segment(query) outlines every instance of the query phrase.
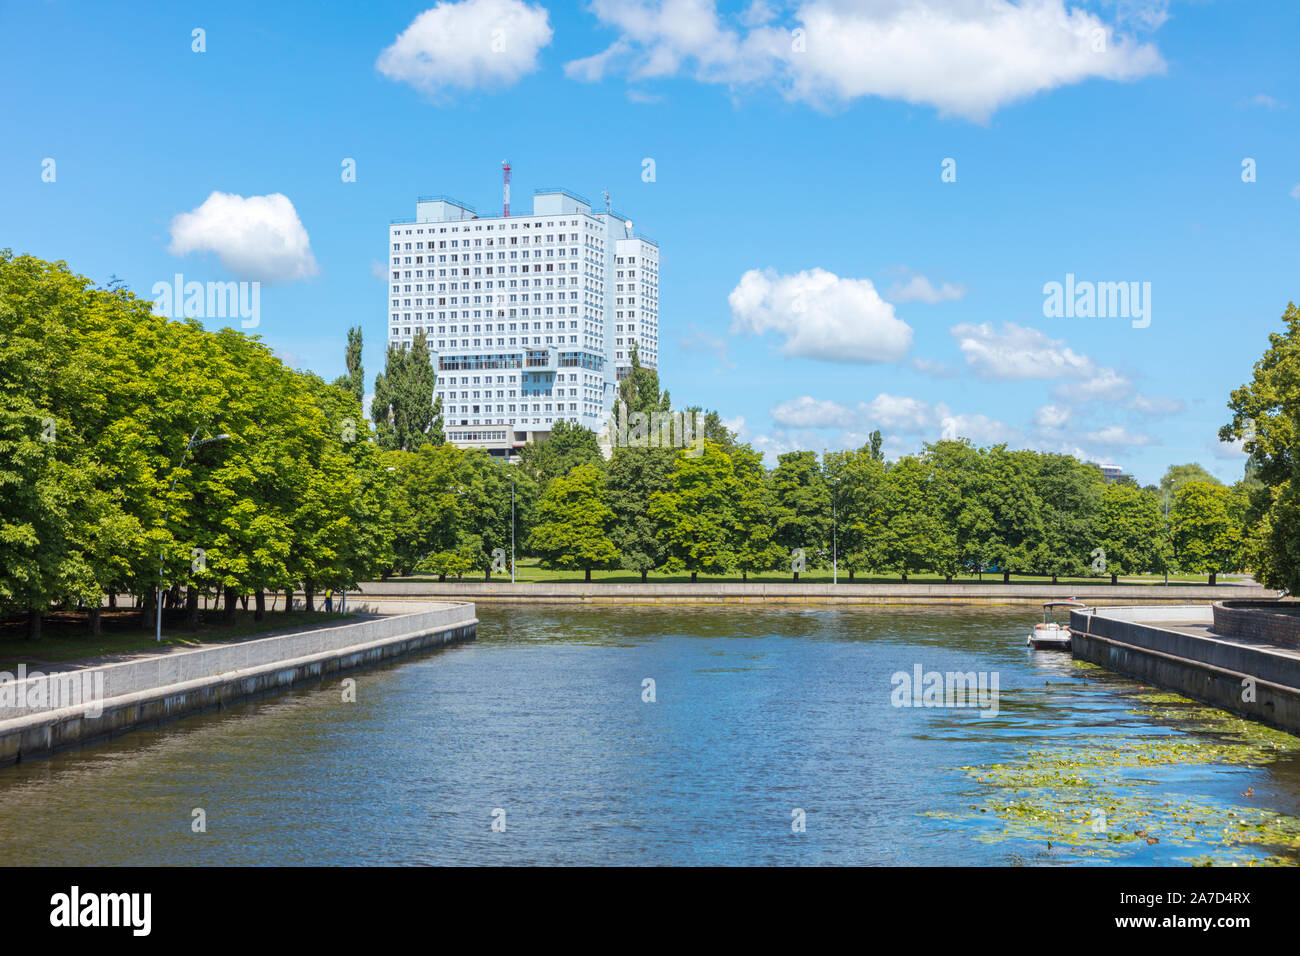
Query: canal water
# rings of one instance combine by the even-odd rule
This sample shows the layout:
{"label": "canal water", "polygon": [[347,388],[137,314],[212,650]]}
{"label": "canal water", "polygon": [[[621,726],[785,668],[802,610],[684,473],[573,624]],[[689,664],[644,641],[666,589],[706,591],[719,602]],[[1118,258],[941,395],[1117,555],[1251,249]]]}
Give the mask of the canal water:
{"label": "canal water", "polygon": [[[1024,643],[1037,614],[1031,609],[564,607],[481,605],[478,641],[355,674],[355,701],[346,701],[341,679],[0,771],[0,862],[8,864],[1151,864],[1300,863],[1300,738],[1268,730]],[[922,695],[930,672],[974,674],[986,692]],[[920,670],[923,685],[913,692],[900,678]]]}

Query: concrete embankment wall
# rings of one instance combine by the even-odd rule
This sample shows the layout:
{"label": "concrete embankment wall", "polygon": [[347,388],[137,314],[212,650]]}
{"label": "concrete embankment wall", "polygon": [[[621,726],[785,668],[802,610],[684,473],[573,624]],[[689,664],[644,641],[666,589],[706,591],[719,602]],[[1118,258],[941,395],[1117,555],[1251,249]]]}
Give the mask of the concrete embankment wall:
{"label": "concrete embankment wall", "polygon": [[422,650],[475,638],[477,621],[473,604],[401,602],[395,614],[387,602],[359,603],[348,611],[375,611],[387,605],[390,615],[344,625],[163,654],[106,665],[68,670],[9,683],[0,718],[0,766],[39,756],[282,690],[297,684]]}
{"label": "concrete embankment wall", "polygon": [[[998,582],[967,584],[838,583],[834,584],[684,582],[680,583],[529,582],[475,581],[465,580],[442,582],[389,581],[364,583],[361,588],[366,599],[472,600],[477,602],[506,601],[606,604],[671,603],[694,604],[743,604],[790,603],[883,605],[1040,605],[1043,601],[1071,597],[1092,605],[1208,602],[1230,598],[1274,598],[1275,592],[1255,586],[1146,585],[1004,584]],[[356,596],[349,596],[349,609]]]}
{"label": "concrete embankment wall", "polygon": [[1215,603],[1213,607],[1214,629],[1220,633],[1254,641],[1259,641],[1300,650],[1300,603],[1293,600],[1269,603],[1258,601],[1229,600]]}
{"label": "concrete embankment wall", "polygon": [[1177,692],[1194,699],[1300,734],[1300,657],[1271,648],[1222,639],[1204,632],[1190,633],[1174,629],[1179,625],[1209,625],[1212,621],[1211,607],[1109,607],[1096,612],[1072,611],[1070,616],[1073,656]]}

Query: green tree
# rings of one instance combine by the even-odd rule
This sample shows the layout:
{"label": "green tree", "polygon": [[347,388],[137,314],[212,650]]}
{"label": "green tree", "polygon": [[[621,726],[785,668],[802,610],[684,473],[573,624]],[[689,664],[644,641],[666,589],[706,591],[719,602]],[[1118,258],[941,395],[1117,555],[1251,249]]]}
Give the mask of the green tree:
{"label": "green tree", "polygon": [[854,452],[842,453],[835,467],[839,482],[837,493],[838,533],[840,562],[849,572],[849,581],[853,582],[856,572],[874,570],[884,567],[880,544],[883,530],[885,474],[883,463],[869,444]]}
{"label": "green tree", "polygon": [[657,371],[641,365],[637,344],[633,340],[630,352],[630,368],[625,376],[619,383],[619,399],[629,412],[655,412],[668,413],[671,408],[669,392],[660,390]]}
{"label": "green tree", "polygon": [[1120,574],[1156,573],[1168,570],[1172,556],[1167,527],[1157,495],[1129,484],[1109,483],[1102,488],[1097,532],[1098,544],[1089,554],[1089,568],[1098,572],[1110,574],[1112,584],[1116,583]]}
{"label": "green tree", "polygon": [[1035,492],[1036,456],[1029,451],[1008,451],[1005,445],[996,445],[985,452],[989,479],[982,496],[991,514],[992,532],[977,550],[1002,570],[1004,583],[1008,581],[1012,572],[1028,570],[1042,546],[1043,533],[1042,518],[1043,510],[1042,501]]}
{"label": "green tree", "polygon": [[610,536],[614,523],[614,514],[604,500],[604,476],[599,468],[591,464],[583,464],[552,480],[543,493],[537,507],[537,521],[529,538],[532,551],[539,556],[544,567],[566,570],[583,570],[587,581],[591,580],[591,570],[616,567],[619,554]]}
{"label": "green tree", "polygon": [[906,456],[886,473],[882,506],[882,531],[880,539],[881,562],[883,567],[898,570],[905,584],[910,572],[926,569],[938,570],[948,575],[956,562],[957,548],[955,535],[944,521],[939,509],[940,496],[935,493],[935,473],[931,463],[914,456]]}
{"label": "green tree", "polygon": [[940,520],[953,537],[951,551],[944,544],[942,567],[933,569],[942,572],[949,582],[953,574],[963,570],[978,572],[986,562],[996,530],[993,512],[990,507],[993,479],[990,459],[987,454],[975,448],[965,439],[951,440],[945,439],[925,446],[924,458],[932,469],[930,493]]}
{"label": "green tree", "polygon": [[657,534],[664,553],[666,569],[673,572],[690,571],[693,583],[699,572],[718,574],[735,567],[736,503],[735,478],[730,457],[716,445],[707,442],[698,458],[679,452],[666,490],[652,495],[649,514],[656,524]]}
{"label": "green tree", "polygon": [[776,497],[760,454],[747,445],[734,445],[730,454],[734,487],[734,534],[732,546],[735,567],[741,571],[743,580],[747,580],[750,572],[759,573],[779,568],[788,562],[788,552],[775,540],[777,505]]}
{"label": "green tree", "polygon": [[606,488],[607,498],[615,517],[611,538],[620,555],[620,568],[640,573],[642,581],[663,562],[663,550],[656,533],[656,526],[649,512],[652,496],[667,489],[669,476],[674,466],[675,455],[672,449],[656,447],[619,447],[614,450],[607,467]]}
{"label": "green tree", "polygon": [[[454,552],[464,546],[461,536],[462,453],[451,444],[425,444],[418,452],[390,452],[383,457],[383,468],[392,468],[397,481],[393,496],[393,520],[394,530],[391,572],[404,575],[416,570],[431,555]],[[471,569],[471,565],[452,573],[462,573]],[[447,571],[434,571],[443,579]]]}
{"label": "green tree", "polygon": [[1034,482],[1035,495],[1042,503],[1042,537],[1031,564],[1039,573],[1050,574],[1054,584],[1060,576],[1086,576],[1090,571],[1092,550],[1101,546],[1098,518],[1105,481],[1098,469],[1082,463],[1072,456],[1048,453],[1040,456]]}
{"label": "green tree", "polygon": [[1249,471],[1252,481],[1264,486],[1252,496],[1252,506],[1246,517],[1258,516],[1254,524],[1241,530],[1255,578],[1267,586],[1300,594],[1300,401],[1300,310],[1292,301],[1283,314],[1284,330],[1269,335],[1269,347],[1255,366],[1252,381],[1232,391],[1228,402],[1233,419],[1218,432],[1222,442],[1240,440],[1249,456]]}
{"label": "green tree", "polygon": [[536,499],[536,488],[529,477],[514,467],[480,449],[467,449],[462,455],[459,484],[462,489],[458,494],[459,529],[462,539],[460,549],[472,554],[471,570],[483,571],[485,578],[490,580],[495,551],[508,556],[511,552],[511,495],[513,481],[515,494],[514,516],[516,536],[522,542],[530,530],[533,504]]}
{"label": "green tree", "polygon": [[1159,489],[1163,494],[1174,495],[1184,482],[1191,480],[1203,481],[1215,485],[1222,485],[1219,480],[1198,463],[1189,463],[1182,465],[1170,465],[1160,480]]}
{"label": "green tree", "polygon": [[336,380],[335,384],[348,389],[355,397],[359,405],[364,402],[364,370],[362,360],[363,340],[362,329],[359,325],[348,329],[348,339],[345,357],[347,373]]}
{"label": "green tree", "polygon": [[441,398],[434,399],[436,376],[432,363],[425,333],[418,332],[409,348],[405,344],[389,343],[385,372],[376,376],[371,412],[380,446],[387,450],[415,451],[425,444],[440,444],[444,442]]}
{"label": "green tree", "polygon": [[[814,452],[801,451],[781,454],[771,476],[771,486],[776,500],[774,540],[788,556],[801,548],[812,566],[825,563],[824,556],[828,551],[831,517],[831,502],[830,489]],[[792,576],[798,580],[797,570]]]}
{"label": "green tree", "polygon": [[521,449],[519,468],[524,473],[543,490],[554,478],[568,474],[575,467],[586,464],[602,466],[604,462],[596,434],[590,429],[567,421],[561,420],[554,423],[548,436],[543,440],[529,444]]}
{"label": "green tree", "polygon": [[1234,570],[1234,563],[1240,554],[1241,530],[1232,513],[1232,493],[1221,485],[1199,480],[1188,480],[1179,487],[1170,513],[1174,551],[1179,568],[1186,572],[1208,573],[1210,585],[1215,584],[1218,572]]}

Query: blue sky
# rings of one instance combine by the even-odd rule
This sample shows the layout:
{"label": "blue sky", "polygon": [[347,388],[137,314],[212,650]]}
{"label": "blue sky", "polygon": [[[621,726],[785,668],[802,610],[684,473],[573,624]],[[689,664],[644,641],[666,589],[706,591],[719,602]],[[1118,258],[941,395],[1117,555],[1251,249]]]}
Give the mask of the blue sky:
{"label": "blue sky", "polygon": [[[1300,73],[1295,56],[1300,6],[1294,3],[954,0],[714,4],[700,0],[574,4],[471,0],[449,4],[73,3],[49,1],[0,4],[0,78],[9,94],[0,121],[0,246],[66,262],[99,283],[116,273],[142,296],[179,271],[189,280],[261,279],[260,335],[292,365],[340,375],[347,327],[364,326],[367,381],[382,367],[387,293],[373,266],[385,257],[387,221],[411,216],[417,194],[448,193],[490,214],[500,210],[500,160],[512,160],[514,208],[528,208],[534,187],[562,185],[597,201],[602,191],[661,247],[661,377],[677,403],[715,408],[769,455],[794,448],[844,448],[880,427],[895,455],[947,434],[1080,454],[1118,464],[1150,483],[1171,463],[1199,461],[1228,481],[1241,475],[1242,456],[1216,442],[1229,390],[1247,380],[1300,279]],[[1150,283],[1149,326],[1121,317],[1045,317],[1045,283],[1084,281]],[[344,159],[356,160],[356,182],[340,176]],[[956,181],[942,181],[944,160],[955,161]],[[238,198],[206,206],[214,192]]]}

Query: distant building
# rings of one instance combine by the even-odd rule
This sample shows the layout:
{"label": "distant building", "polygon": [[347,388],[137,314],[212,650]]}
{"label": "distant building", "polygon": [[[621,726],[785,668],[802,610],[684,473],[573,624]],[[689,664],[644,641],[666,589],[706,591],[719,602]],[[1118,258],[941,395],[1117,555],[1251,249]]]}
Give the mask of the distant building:
{"label": "distant building", "polygon": [[611,210],[593,212],[589,201],[564,189],[536,190],[531,214],[482,218],[468,205],[443,196],[419,198],[414,219],[390,222],[388,285],[389,344],[407,343],[424,330],[437,373],[436,396],[442,397],[444,430],[449,443],[486,448],[493,454],[511,458],[525,442],[546,438],[555,422],[564,420],[601,432],[612,408],[619,381],[628,371],[634,341],[643,367],[657,368],[659,333],[658,320],[659,250],[655,241],[634,235],[632,221]]}
{"label": "distant building", "polygon": [[1098,466],[1107,482],[1114,482],[1120,479],[1123,475],[1122,467],[1114,464],[1102,464]]}

